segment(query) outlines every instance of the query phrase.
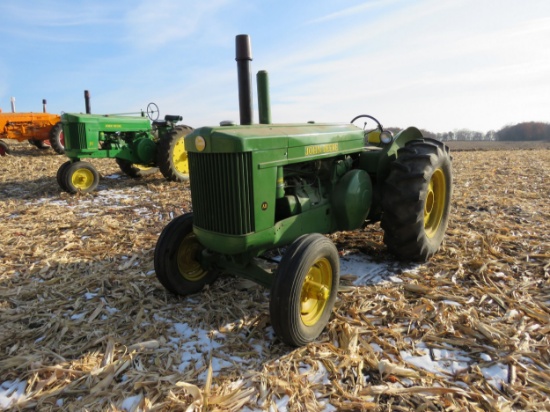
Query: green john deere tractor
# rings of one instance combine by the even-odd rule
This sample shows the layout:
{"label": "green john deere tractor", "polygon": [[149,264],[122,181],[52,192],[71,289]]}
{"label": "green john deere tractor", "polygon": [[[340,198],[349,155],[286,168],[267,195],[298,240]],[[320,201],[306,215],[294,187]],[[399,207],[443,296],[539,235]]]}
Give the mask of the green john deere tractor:
{"label": "green john deere tractor", "polygon": [[[154,262],[157,278],[168,291],[181,295],[196,293],[223,273],[250,279],[271,289],[269,312],[272,325],[278,337],[287,344],[300,346],[316,339],[327,324],[336,298],[339,281],[339,257],[336,247],[324,234],[359,229],[366,223],[381,221],[386,247],[399,259],[423,261],[436,253],[441,245],[448,222],[452,187],[450,150],[441,142],[423,137],[418,128],[410,127],[393,137],[373,116],[359,115],[349,123],[271,124],[267,73],[261,70],[257,76],[260,124],[252,124],[251,86],[249,65],[252,60],[248,35],[239,35],[236,40],[241,124],[224,123],[218,127],[202,127],[185,137],[185,147],[188,154],[193,212],[174,218],[163,230],[155,247]],[[261,260],[274,248],[286,249],[275,270],[266,269]],[[353,122],[363,118],[376,123],[374,130],[355,126]]]}
{"label": "green john deere tractor", "polygon": [[99,173],[91,163],[81,160],[87,158],[114,158],[122,171],[131,177],[137,178],[161,171],[165,178],[172,181],[183,181],[188,179],[188,167],[187,154],[184,147],[184,137],[192,131],[191,127],[177,124],[183,117],[175,115],[166,115],[164,120],[158,120],[158,107],[152,102],[147,107],[147,116],[112,115],[97,115],[89,114],[89,103],[87,99],[86,104],[86,114],[66,113],[61,117],[65,141],[65,154],[71,159],[59,167],[57,174],[57,182],[62,189],[70,193],[80,192],[85,193],[95,190],[99,182]]}

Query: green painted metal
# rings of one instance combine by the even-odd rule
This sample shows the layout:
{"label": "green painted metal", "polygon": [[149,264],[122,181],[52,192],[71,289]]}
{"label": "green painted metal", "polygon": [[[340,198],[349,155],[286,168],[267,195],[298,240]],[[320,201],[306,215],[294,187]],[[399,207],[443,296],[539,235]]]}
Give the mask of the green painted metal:
{"label": "green painted metal", "polygon": [[[364,150],[364,131],[350,124],[309,124],[289,124],[205,127],[196,130],[185,138],[185,147],[189,157],[191,190],[194,214],[194,230],[200,241],[209,250],[225,255],[254,257],[271,248],[283,246],[305,233],[329,233],[336,230],[350,230],[361,226],[370,208],[372,196],[372,185],[368,173],[362,170],[350,171]],[[292,179],[294,173],[298,182],[309,181],[285,196],[285,179]],[[320,165],[319,173],[307,169],[314,164]]]}
{"label": "green painted metal", "polygon": [[157,134],[153,133],[152,125],[149,119],[145,117],[112,115],[97,115],[77,113],[65,113],[61,117],[65,141],[65,153],[72,161],[76,161],[87,158],[116,158],[128,161],[129,163],[147,166],[156,166],[158,145],[159,139],[166,135],[177,121],[182,119],[178,116],[166,116],[166,121],[156,123]]}
{"label": "green painted metal", "polygon": [[368,173],[360,169],[354,169],[347,172],[338,182],[335,187],[332,198],[333,213],[336,219],[339,230],[352,230],[361,226],[364,222],[369,213],[372,202],[372,183]]}
{"label": "green painted metal", "polygon": [[98,115],[66,113],[61,116],[65,141],[65,154],[72,160],[79,160],[85,158],[121,158],[137,164],[148,164],[153,160],[156,152],[150,153],[156,149],[151,144],[153,139],[151,125],[149,119],[141,117]]}
{"label": "green painted metal", "polygon": [[258,104],[259,112],[259,124],[272,124],[269,90],[269,82],[268,75],[267,71],[264,70],[257,73]]}

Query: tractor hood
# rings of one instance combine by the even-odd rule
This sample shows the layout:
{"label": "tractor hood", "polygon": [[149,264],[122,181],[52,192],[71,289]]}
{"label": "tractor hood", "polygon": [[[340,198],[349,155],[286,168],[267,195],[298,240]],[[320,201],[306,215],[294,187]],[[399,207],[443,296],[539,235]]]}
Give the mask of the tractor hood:
{"label": "tractor hood", "polygon": [[350,124],[323,124],[308,123],[304,124],[264,124],[245,126],[232,126],[204,127],[197,129],[185,138],[185,148],[187,152],[216,153],[237,153],[262,151],[274,149],[287,149],[289,158],[303,157],[309,160],[313,157],[320,157],[346,153],[360,151],[364,144],[364,134],[362,129]]}
{"label": "tractor hood", "polygon": [[89,127],[95,125],[94,129],[106,132],[113,132],[122,131],[129,132],[147,130],[151,130],[150,119],[143,117],[120,116],[102,115],[87,114],[77,113],[64,113],[62,116],[62,123],[67,124],[76,123],[85,124]]}

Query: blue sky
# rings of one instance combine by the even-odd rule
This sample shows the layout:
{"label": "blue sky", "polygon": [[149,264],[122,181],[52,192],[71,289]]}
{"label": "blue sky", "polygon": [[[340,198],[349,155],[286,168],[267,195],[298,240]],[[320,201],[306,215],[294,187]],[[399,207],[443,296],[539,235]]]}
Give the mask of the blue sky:
{"label": "blue sky", "polygon": [[346,121],[362,113],[374,115],[386,126],[406,127],[412,125],[438,132],[466,128],[485,131],[524,121],[550,121],[550,0],[375,0],[367,1],[345,0],[194,0],[90,0],[1,0],[0,108],[10,111],[10,97],[15,96],[17,111],[42,111],[42,98],[48,99],[48,112],[84,112],[83,91],[90,90],[92,112],[97,113],[133,112],[144,108],[153,100],[160,108],[161,114],[181,114],[185,123],[195,127],[218,124],[222,120],[239,120],[235,55],[235,35],[250,34],[253,54],[252,71],[267,70],[270,76],[273,122]]}

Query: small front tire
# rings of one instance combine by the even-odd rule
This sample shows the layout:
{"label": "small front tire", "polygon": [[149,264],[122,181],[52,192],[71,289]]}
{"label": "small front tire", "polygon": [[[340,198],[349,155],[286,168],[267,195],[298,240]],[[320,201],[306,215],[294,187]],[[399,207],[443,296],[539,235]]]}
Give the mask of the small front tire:
{"label": "small front tire", "polygon": [[65,185],[64,175],[65,173],[65,169],[70,166],[72,162],[69,160],[62,164],[59,168],[56,175],[56,179],[58,184],[62,189],[63,190],[68,192],[69,191],[67,187]]}
{"label": "small front tire", "polygon": [[199,260],[200,255],[204,249],[193,232],[193,213],[186,213],[175,218],[164,228],[156,244],[154,255],[154,264],[156,275],[160,283],[171,293],[184,296],[198,292],[206,285],[215,281],[218,276],[218,271],[203,268]]}
{"label": "small front tire", "polygon": [[66,191],[73,194],[78,192],[87,193],[94,191],[97,187],[99,182],[99,174],[92,164],[86,162],[78,161],[65,166],[62,165],[63,170],[61,170],[60,177],[61,182],[60,185]]}
{"label": "small front tire", "polygon": [[329,321],[337,294],[339,279],[339,256],[336,248],[330,240],[321,234],[310,234],[302,236],[293,242],[287,250],[280,263],[271,289],[270,310],[271,323],[278,337],[284,342],[292,346],[302,346],[316,339],[321,333]]}

